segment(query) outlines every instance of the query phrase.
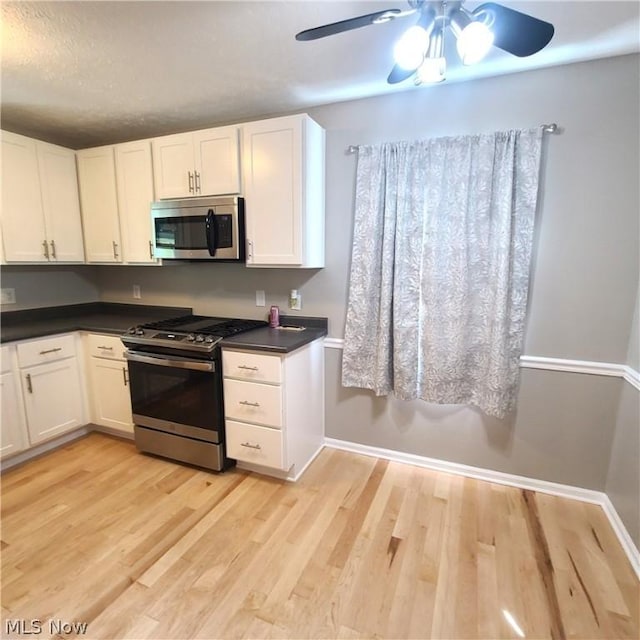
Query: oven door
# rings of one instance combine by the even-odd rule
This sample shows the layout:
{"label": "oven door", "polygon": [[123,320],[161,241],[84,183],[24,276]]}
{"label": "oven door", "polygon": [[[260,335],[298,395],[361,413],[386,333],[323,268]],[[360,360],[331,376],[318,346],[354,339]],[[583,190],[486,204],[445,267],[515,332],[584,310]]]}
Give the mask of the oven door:
{"label": "oven door", "polygon": [[213,443],[221,443],[224,438],[224,420],[222,400],[222,385],[218,360],[205,361],[128,351],[126,355],[128,363],[133,420],[135,424],[168,433]]}

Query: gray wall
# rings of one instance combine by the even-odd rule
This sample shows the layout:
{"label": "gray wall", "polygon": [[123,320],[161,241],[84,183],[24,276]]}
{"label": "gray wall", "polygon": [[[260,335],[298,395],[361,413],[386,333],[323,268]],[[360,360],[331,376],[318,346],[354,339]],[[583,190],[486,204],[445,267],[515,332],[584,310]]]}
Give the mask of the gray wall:
{"label": "gray wall", "polygon": [[[613,443],[605,491],[611,500],[638,548],[640,547],[640,392],[629,383],[625,383],[618,407]],[[627,364],[637,372],[640,368],[640,347],[639,343],[640,331],[640,315],[639,311],[640,289],[636,297],[636,304],[627,359]]]}
{"label": "gray wall", "polygon": [[[197,313],[265,317],[267,309],[254,306],[255,289],[265,289],[268,304],[285,306],[289,288],[302,290],[303,314],[329,316],[331,337],[343,336],[350,256],[356,157],[345,152],[349,145],[526,127],[557,121],[562,132],[545,140],[545,162],[525,352],[529,355],[621,362],[626,361],[638,280],[638,226],[639,116],[638,55],[634,55],[470,82],[417,89],[386,96],[313,108],[308,113],[327,129],[327,268],[309,271],[248,269],[238,265],[196,264],[159,268],[97,267],[95,282],[103,300],[132,302],[132,284],[141,284],[143,303],[192,305]],[[327,349],[327,436],[600,490],[606,489],[611,451],[619,444],[615,423],[625,383],[618,378],[523,370],[518,416],[513,423],[488,420],[470,409],[400,402],[340,386],[340,350]]]}
{"label": "gray wall", "polygon": [[[192,305],[198,312],[264,317],[266,310],[254,306],[255,289],[265,289],[268,304],[285,305],[289,288],[299,288],[303,296],[303,314],[329,316],[331,337],[343,336],[350,256],[356,157],[345,152],[348,145],[525,127],[557,121],[562,132],[545,139],[544,173],[525,352],[530,355],[612,362],[626,361],[638,276],[638,225],[639,117],[638,56],[627,56],[465,83],[415,89],[392,95],[313,108],[308,113],[327,129],[327,268],[313,272],[252,270],[235,265],[198,264],[158,269],[100,269],[99,284],[103,300],[130,301],[133,283],[141,284],[144,302]],[[518,415],[514,423],[491,421],[468,409],[399,402],[340,386],[340,351],[327,349],[327,436],[600,490],[605,490],[617,410],[623,383],[620,379],[529,370],[523,372]]]}
{"label": "gray wall", "polygon": [[100,295],[97,283],[97,271],[95,267],[86,265],[72,266],[50,266],[3,266],[1,273],[1,287],[6,288],[15,288],[16,304],[2,305],[1,311],[11,311],[23,309],[89,302],[100,300]]}

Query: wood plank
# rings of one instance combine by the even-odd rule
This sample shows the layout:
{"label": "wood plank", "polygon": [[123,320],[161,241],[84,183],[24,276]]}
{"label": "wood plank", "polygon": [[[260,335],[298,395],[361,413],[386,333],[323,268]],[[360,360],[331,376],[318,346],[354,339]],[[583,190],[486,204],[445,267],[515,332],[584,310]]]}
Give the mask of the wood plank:
{"label": "wood plank", "polygon": [[132,443],[99,434],[92,434],[2,475],[2,619],[57,619],[87,621],[91,638],[398,638],[520,638],[638,638],[640,587],[621,547],[600,507],[331,449],[322,452],[297,484],[237,470],[216,474],[137,453]]}

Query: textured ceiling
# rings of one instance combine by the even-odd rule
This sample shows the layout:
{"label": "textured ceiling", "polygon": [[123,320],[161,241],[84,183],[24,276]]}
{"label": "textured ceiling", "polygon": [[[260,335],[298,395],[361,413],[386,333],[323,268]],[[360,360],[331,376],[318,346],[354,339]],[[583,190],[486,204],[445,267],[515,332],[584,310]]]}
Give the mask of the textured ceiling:
{"label": "textured ceiling", "polygon": [[[416,18],[410,17],[383,25],[372,26],[312,42],[296,42],[293,35],[300,30],[387,8],[408,8],[402,1],[263,1],[89,2],[85,1],[17,2],[2,0],[1,127],[74,148],[112,143],[302,110],[316,105],[396,91],[438,91],[438,87],[413,87],[410,81],[392,87],[386,84],[395,39]],[[548,48],[530,58],[518,59],[495,48],[482,63],[470,68],[457,64],[452,50],[447,56],[450,66],[447,82],[451,82],[639,51],[640,3],[634,2],[589,1],[501,2],[554,24],[557,32]],[[465,6],[471,10],[480,3],[469,0]]]}

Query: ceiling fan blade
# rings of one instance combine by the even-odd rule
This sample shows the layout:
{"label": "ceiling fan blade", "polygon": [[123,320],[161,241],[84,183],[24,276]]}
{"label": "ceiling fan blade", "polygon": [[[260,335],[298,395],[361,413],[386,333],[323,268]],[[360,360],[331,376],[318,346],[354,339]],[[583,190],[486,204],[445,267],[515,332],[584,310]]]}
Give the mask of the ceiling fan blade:
{"label": "ceiling fan blade", "polygon": [[396,64],[392,69],[386,81],[390,84],[395,84],[403,81],[412,76],[415,72],[415,70],[407,70],[403,68]]}
{"label": "ceiling fan blade", "polygon": [[473,11],[473,15],[480,15],[485,12],[493,16],[495,22],[491,28],[495,35],[494,46],[519,57],[525,57],[538,52],[548,44],[554,35],[554,28],[552,24],[520,12],[492,2],[488,2],[479,6]]}
{"label": "ceiling fan blade", "polygon": [[407,13],[397,9],[386,10],[360,16],[344,20],[314,28],[308,29],[296,34],[295,39],[299,41],[304,41],[313,40],[325,37],[377,23],[375,21],[386,22],[383,18],[388,16],[390,21],[399,14]]}

